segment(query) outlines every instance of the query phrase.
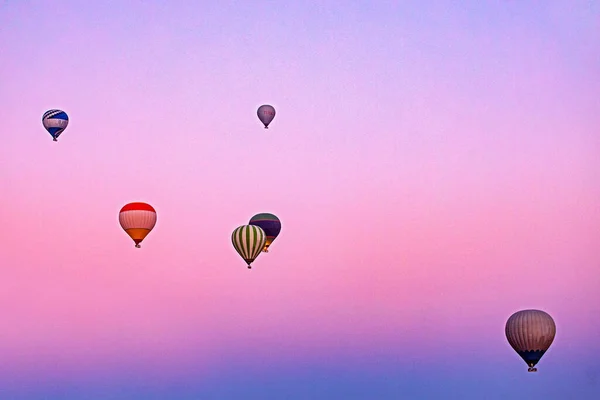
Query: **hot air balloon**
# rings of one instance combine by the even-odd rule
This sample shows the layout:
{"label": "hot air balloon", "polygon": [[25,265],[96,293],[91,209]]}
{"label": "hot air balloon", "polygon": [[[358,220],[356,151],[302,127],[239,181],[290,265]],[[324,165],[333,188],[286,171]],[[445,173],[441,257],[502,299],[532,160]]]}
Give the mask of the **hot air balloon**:
{"label": "hot air balloon", "polygon": [[56,109],[51,110],[47,111],[43,114],[42,121],[44,127],[50,134],[53,138],[56,143],[58,138],[66,128],[68,124],[69,120],[67,115],[64,111]]}
{"label": "hot air balloon", "polygon": [[505,331],[506,336],[510,345],[529,366],[528,371],[533,373],[538,370],[534,367],[540,360],[552,343],[554,339],[556,331],[556,327],[554,321],[550,315],[543,311],[530,309],[519,311],[510,316],[506,324]]}
{"label": "hot air balloon", "polygon": [[149,233],[151,232],[155,225],[157,220],[157,215],[155,210],[151,205],[141,202],[134,202],[126,205],[120,210],[119,217],[119,222],[121,226],[125,231],[133,240],[136,248],[141,248],[140,244]]}
{"label": "hot air balloon", "polygon": [[276,113],[274,108],[270,105],[262,105],[258,108],[257,113],[258,117],[260,120],[264,125],[265,129],[268,129],[268,126],[274,118]]}
{"label": "hot air balloon", "polygon": [[261,213],[254,216],[250,219],[249,224],[252,225],[258,226],[263,229],[266,235],[266,239],[264,247],[262,251],[267,253],[269,247],[279,234],[281,230],[281,224],[279,219],[275,215],[268,213]]}
{"label": "hot air balloon", "polygon": [[248,265],[248,268],[251,269],[251,264],[258,256],[264,247],[266,239],[266,235],[262,228],[252,225],[244,225],[235,229],[232,234],[231,240],[235,249]]}

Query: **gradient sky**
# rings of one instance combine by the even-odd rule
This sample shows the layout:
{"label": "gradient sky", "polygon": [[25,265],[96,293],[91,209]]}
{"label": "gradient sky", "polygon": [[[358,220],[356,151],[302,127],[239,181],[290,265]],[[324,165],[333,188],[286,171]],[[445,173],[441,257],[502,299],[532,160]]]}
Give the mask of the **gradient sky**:
{"label": "gradient sky", "polygon": [[[600,3],[593,1],[198,1],[4,1],[0,1],[0,116],[4,130],[0,160],[0,398],[25,400],[238,399],[513,399],[539,394],[546,399],[600,399]],[[507,343],[503,326],[512,312],[535,307],[552,314],[557,324],[557,337],[534,375]],[[231,245],[230,233],[260,211],[279,215],[283,232],[250,272]],[[158,224],[138,250],[118,224],[118,210],[129,201],[146,201],[157,209]],[[68,112],[70,124],[56,144],[41,126],[41,114],[55,107]],[[258,105],[272,103],[278,114],[267,131],[255,116]]]}

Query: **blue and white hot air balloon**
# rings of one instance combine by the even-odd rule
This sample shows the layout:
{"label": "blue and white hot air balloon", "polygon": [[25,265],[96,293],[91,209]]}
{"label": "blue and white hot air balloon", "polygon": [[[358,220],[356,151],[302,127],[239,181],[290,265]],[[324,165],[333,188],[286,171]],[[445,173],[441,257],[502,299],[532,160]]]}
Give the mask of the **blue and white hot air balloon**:
{"label": "blue and white hot air balloon", "polygon": [[50,134],[53,138],[53,141],[57,141],[58,138],[66,128],[68,124],[69,120],[68,116],[64,111],[56,109],[51,110],[47,111],[43,114],[42,121],[44,127]]}

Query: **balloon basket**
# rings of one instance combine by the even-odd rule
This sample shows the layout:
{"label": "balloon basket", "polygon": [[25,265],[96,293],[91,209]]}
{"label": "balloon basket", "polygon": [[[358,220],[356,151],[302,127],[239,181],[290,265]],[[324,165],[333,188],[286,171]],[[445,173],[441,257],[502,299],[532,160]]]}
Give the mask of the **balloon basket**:
{"label": "balloon basket", "polygon": [[528,372],[537,372],[537,368],[530,367],[529,369],[528,367]]}
{"label": "balloon basket", "polygon": [[137,245],[136,243],[135,248],[141,248],[141,247],[138,243]]}

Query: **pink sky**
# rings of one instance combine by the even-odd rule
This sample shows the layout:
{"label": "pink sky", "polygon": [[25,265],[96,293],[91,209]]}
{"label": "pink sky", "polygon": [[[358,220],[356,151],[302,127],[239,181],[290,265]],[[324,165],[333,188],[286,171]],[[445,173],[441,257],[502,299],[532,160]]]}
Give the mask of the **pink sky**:
{"label": "pink sky", "polygon": [[[391,376],[413,370],[415,383],[426,377],[430,368],[442,368],[438,379],[478,397],[451,372],[481,373],[482,388],[507,398],[531,389],[523,363],[504,340],[505,319],[521,308],[541,308],[553,316],[557,325],[556,341],[540,363],[539,387],[556,392],[577,385],[581,399],[600,395],[600,336],[600,196],[599,9],[585,2],[554,2],[546,6],[470,2],[464,9],[443,1],[433,6],[330,2],[285,7],[263,2],[117,6],[64,1],[49,8],[22,3],[6,4],[0,8],[0,87],[4,139],[0,151],[0,303],[4,312],[0,322],[0,389],[44,399],[45,382],[54,380],[70,387],[100,381],[115,398],[135,398],[143,392],[117,397],[107,376],[137,376],[145,384],[194,382],[199,391],[221,385],[237,369],[268,372],[279,389],[256,389],[256,398],[282,398],[297,389],[277,374],[295,374],[307,365],[369,376],[364,387],[377,387],[381,367]],[[282,231],[268,253],[259,256],[250,272],[231,245],[230,232],[258,212],[272,212],[282,220]],[[157,226],[137,250],[118,224],[118,209],[131,200],[149,202],[158,212]],[[56,144],[42,128],[41,114],[52,107],[66,110],[71,122]],[[269,130],[262,129],[255,108],[268,102],[278,110]],[[493,389],[515,378],[514,392]],[[565,372],[578,364],[586,372],[579,376]],[[333,389],[310,397],[343,396]],[[480,371],[480,355],[493,378]],[[378,398],[399,398],[392,389]]]}

